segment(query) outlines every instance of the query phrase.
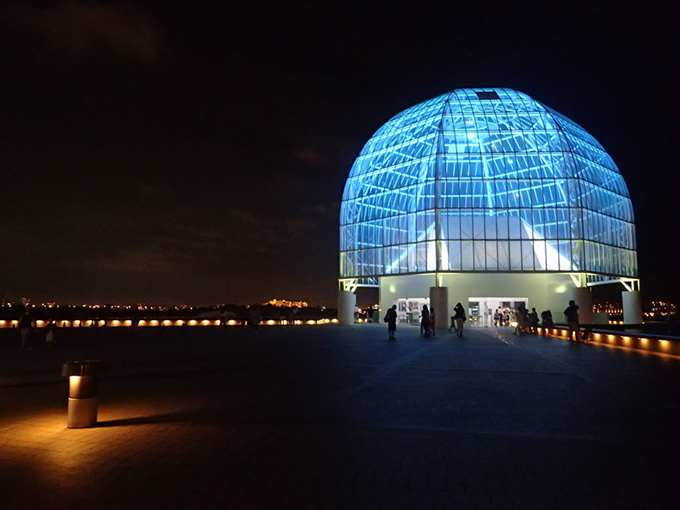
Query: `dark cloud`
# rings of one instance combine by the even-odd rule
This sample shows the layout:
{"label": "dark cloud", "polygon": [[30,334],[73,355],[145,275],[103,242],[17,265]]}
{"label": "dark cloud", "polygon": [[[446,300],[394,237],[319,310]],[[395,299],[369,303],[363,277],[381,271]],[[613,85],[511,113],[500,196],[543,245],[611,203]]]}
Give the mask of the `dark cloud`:
{"label": "dark cloud", "polygon": [[156,246],[147,245],[138,248],[130,249],[123,249],[118,252],[94,261],[85,263],[85,269],[94,269],[98,271],[121,273],[127,276],[138,274],[158,274],[169,273],[178,269],[177,265],[169,258],[167,251],[163,250]]}
{"label": "dark cloud", "polygon": [[231,213],[234,220],[233,228],[230,232],[230,240],[234,247],[238,247],[247,252],[252,249],[262,252],[268,252],[278,249],[282,246],[299,246],[311,240],[311,235],[319,226],[313,218],[306,216],[268,216],[243,210],[236,210]]}
{"label": "dark cloud", "polygon": [[76,59],[90,57],[104,51],[109,51],[119,55],[150,63],[158,58],[164,43],[164,34],[158,23],[144,11],[130,3],[112,2],[67,1],[40,6],[18,3],[0,8],[0,16],[5,22],[26,30],[44,40],[54,54],[64,52],[70,57]]}
{"label": "dark cloud", "polygon": [[297,149],[294,153],[294,158],[301,163],[311,166],[317,166],[324,162],[324,155],[318,151],[308,147]]}

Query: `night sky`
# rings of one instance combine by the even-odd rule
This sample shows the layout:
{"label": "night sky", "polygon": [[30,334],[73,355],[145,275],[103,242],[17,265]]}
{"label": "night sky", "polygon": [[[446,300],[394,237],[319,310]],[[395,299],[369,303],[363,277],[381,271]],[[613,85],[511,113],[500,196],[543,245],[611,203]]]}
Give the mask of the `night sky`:
{"label": "night sky", "polygon": [[190,1],[3,2],[0,8],[0,299],[85,303],[211,304],[261,302],[277,297],[334,307],[337,293],[339,208],[344,184],[354,159],[374,132],[395,114],[421,101],[460,87],[508,87],[517,89],[573,119],[599,140],[620,168],[631,193],[636,220],[640,272],[645,299],[678,298],[680,287],[677,252],[680,236],[678,145],[678,2],[641,2],[626,8],[623,2],[547,2],[417,2],[415,9],[406,2],[224,2],[222,8]]}

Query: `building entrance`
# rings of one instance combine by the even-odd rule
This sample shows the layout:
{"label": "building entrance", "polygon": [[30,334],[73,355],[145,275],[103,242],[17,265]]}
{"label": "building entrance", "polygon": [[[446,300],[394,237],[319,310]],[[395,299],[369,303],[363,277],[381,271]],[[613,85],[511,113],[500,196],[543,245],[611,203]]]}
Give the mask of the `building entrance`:
{"label": "building entrance", "polygon": [[[521,304],[526,308],[528,304],[528,298],[524,297],[468,297],[469,307],[469,319],[471,325],[476,326],[491,327],[495,325],[502,326],[508,326],[515,321],[515,311]],[[500,307],[500,321],[495,315]]]}
{"label": "building entrance", "polygon": [[397,298],[397,311],[399,323],[404,324],[404,323],[411,324],[419,324],[420,320],[420,316],[423,305],[431,306],[429,298]]}

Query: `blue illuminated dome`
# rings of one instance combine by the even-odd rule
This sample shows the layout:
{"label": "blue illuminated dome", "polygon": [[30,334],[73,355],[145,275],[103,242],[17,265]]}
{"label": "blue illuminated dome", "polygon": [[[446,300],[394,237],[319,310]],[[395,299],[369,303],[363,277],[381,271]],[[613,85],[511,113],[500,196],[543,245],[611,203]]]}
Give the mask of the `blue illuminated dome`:
{"label": "blue illuminated dome", "polygon": [[600,144],[578,124],[522,93],[508,88],[457,89],[405,110],[388,121],[368,141],[354,163],[344,189],[340,220],[340,278],[368,282],[383,276],[423,273],[468,272],[545,272],[580,273],[590,278],[637,278],[637,261],[633,211],[627,187],[615,163]]}

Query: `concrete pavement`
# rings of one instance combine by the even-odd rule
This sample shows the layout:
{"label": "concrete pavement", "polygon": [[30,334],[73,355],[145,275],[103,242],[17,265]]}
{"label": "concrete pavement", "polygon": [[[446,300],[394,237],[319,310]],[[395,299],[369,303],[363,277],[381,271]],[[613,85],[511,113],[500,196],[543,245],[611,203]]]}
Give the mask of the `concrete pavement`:
{"label": "concrete pavement", "polygon": [[[424,339],[416,328],[399,327],[395,342],[389,342],[383,324],[363,324],[350,327],[332,326],[261,327],[257,332],[238,327],[150,330],[58,331],[56,349],[13,354],[4,335],[0,352],[0,508],[396,508],[676,508],[679,500],[680,359],[532,336],[515,337],[510,329],[468,328],[463,340],[447,335]],[[60,377],[61,362],[88,358],[105,360],[108,368],[101,382],[98,426],[87,429],[66,429],[66,381]]]}

